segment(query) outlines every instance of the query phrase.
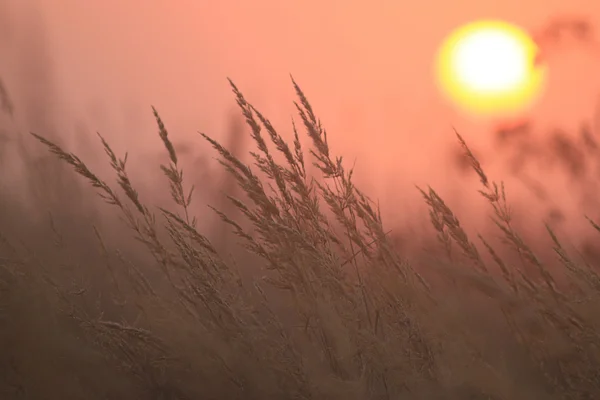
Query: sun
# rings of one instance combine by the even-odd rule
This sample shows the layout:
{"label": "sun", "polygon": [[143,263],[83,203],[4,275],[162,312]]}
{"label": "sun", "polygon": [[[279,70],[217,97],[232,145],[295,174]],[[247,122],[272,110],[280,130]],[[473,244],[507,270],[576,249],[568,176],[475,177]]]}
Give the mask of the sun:
{"label": "sun", "polygon": [[436,68],[437,79],[444,94],[458,107],[472,115],[483,116],[513,116],[522,113],[532,106],[542,92],[546,76],[546,67],[536,61],[539,50],[536,44],[527,32],[516,26],[503,21],[486,20],[472,23],[463,26],[451,33],[441,47],[437,57]]}

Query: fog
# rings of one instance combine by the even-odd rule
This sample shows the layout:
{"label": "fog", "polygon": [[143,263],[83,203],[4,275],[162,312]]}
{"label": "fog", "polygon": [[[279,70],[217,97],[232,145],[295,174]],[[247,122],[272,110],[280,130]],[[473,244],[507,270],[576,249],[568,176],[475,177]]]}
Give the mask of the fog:
{"label": "fog", "polygon": [[[509,200],[527,220],[527,229],[546,221],[559,223],[558,211],[566,217],[561,227],[572,233],[585,229],[584,213],[594,216],[598,206],[592,200],[598,188],[592,185],[600,170],[589,147],[570,150],[569,142],[581,143],[580,126],[588,124],[592,140],[596,134],[594,116],[600,85],[600,50],[591,39],[582,43],[567,35],[548,50],[549,80],[545,95],[525,117],[533,127],[527,135],[511,134],[502,142],[494,132],[497,121],[475,120],[457,112],[439,93],[431,73],[435,52],[446,34],[459,25],[480,18],[502,18],[535,32],[550,26],[558,18],[582,18],[600,29],[600,3],[592,0],[418,1],[371,1],[181,0],[167,1],[111,0],[0,0],[0,77],[11,101],[4,104],[4,137],[29,131],[58,139],[70,151],[78,152],[103,175],[110,174],[95,133],[100,132],[119,153],[130,152],[130,167],[138,185],[160,198],[167,182],[157,178],[161,148],[150,106],[156,106],[176,143],[189,151],[183,155],[189,174],[208,180],[216,174],[212,151],[196,132],[200,131],[226,142],[236,105],[226,78],[231,78],[253,104],[286,135],[290,134],[294,95],[290,73],[305,92],[328,132],[334,153],[344,155],[349,165],[355,164],[358,184],[379,201],[390,224],[412,224],[417,215],[427,216],[416,186],[433,185],[467,224],[480,230],[488,210],[476,192],[478,181],[474,174],[464,174],[457,164],[454,126],[477,154],[491,179],[505,181]],[[8,157],[4,169],[13,190],[18,190],[24,177],[18,156]],[[551,128],[565,131],[562,137],[550,133]],[[195,161],[208,158],[208,166]],[[199,202],[199,214],[206,210]]]}

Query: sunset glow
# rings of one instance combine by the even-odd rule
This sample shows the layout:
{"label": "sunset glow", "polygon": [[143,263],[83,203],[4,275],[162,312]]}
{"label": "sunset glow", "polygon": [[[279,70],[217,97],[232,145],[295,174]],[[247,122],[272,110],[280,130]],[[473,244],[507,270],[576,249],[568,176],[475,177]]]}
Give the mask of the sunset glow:
{"label": "sunset glow", "polygon": [[441,47],[437,61],[437,78],[443,92],[456,106],[472,115],[483,116],[502,116],[519,114],[529,108],[539,96],[542,90],[546,73],[544,66],[534,63],[539,50],[536,44],[526,32],[517,26],[501,21],[479,21],[461,27],[450,34]]}

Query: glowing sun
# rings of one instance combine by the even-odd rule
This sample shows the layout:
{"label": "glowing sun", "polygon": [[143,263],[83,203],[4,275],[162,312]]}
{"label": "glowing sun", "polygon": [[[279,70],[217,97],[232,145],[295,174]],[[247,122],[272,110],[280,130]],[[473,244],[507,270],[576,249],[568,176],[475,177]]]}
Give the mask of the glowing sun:
{"label": "glowing sun", "polygon": [[530,107],[541,93],[546,75],[546,68],[536,61],[539,50],[536,44],[527,32],[516,26],[502,21],[476,21],[453,31],[442,45],[438,55],[436,66],[437,78],[442,90],[458,107],[471,114],[479,116],[511,116],[521,113]]}

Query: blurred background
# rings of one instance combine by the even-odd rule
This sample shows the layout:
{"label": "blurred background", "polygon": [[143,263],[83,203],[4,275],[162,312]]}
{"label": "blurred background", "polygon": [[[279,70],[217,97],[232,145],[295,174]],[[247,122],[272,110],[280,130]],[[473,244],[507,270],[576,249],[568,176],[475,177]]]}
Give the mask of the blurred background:
{"label": "blurred background", "polygon": [[[505,180],[513,204],[539,220],[564,220],[565,229],[579,230],[583,223],[582,213],[595,211],[589,197],[594,191],[595,163],[582,147],[581,130],[584,125],[593,139],[597,99],[600,88],[600,47],[593,29],[600,24],[600,5],[591,0],[434,1],[293,1],[259,0],[245,3],[236,0],[151,2],[106,0],[102,1],[0,0],[0,77],[11,102],[13,131],[31,131],[56,138],[102,172],[107,169],[94,133],[98,131],[120,152],[130,151],[130,169],[139,186],[159,199],[163,182],[154,178],[157,168],[155,158],[163,154],[149,106],[156,106],[188,163],[189,173],[204,183],[218,178],[209,148],[198,137],[197,130],[224,141],[236,125],[237,110],[226,77],[233,79],[250,101],[272,119],[285,136],[290,134],[294,95],[289,74],[300,84],[326,127],[335,152],[356,163],[357,178],[368,193],[379,199],[390,224],[406,224],[423,205],[414,184],[435,186],[470,224],[478,228],[487,210],[477,196],[475,176],[461,172],[453,126],[463,135],[492,179]],[[546,93],[536,107],[516,125],[498,126],[496,121],[474,120],[458,113],[438,93],[432,71],[435,53],[445,36],[460,25],[481,18],[505,19],[547,39],[545,53],[550,75]],[[12,156],[9,181],[18,184],[19,161]],[[241,135],[234,140],[239,149],[248,149]]]}
{"label": "blurred background", "polygon": [[[208,361],[204,350],[215,348],[211,330],[197,329],[205,321],[188,317],[170,288],[161,266],[120,221],[118,210],[103,203],[85,182],[27,133],[36,132],[75,153],[100,177],[116,188],[116,179],[96,132],[103,136],[121,159],[128,152],[130,178],[146,206],[165,205],[174,210],[159,163],[169,163],[150,108],[156,106],[180,155],[185,187],[197,184],[192,210],[199,217],[198,230],[213,238],[217,248],[238,256],[242,273],[260,280],[264,263],[236,248],[227,228],[205,205],[212,204],[238,219],[222,198],[236,189],[215,160],[216,154],[196,132],[205,132],[241,156],[254,149],[226,79],[231,78],[251,102],[269,118],[284,137],[291,138],[291,118],[296,116],[290,73],[304,91],[327,130],[334,155],[344,155],[346,168],[355,165],[357,185],[380,203],[385,225],[405,248],[425,255],[413,264],[470,276],[471,268],[450,268],[419,247],[434,237],[423,198],[414,185],[435,187],[476,241],[475,230],[495,245],[498,231],[490,235],[489,205],[480,197],[478,178],[464,161],[453,127],[465,138],[491,180],[503,181],[515,216],[514,226],[543,260],[556,259],[542,223],[551,224],[565,244],[594,252],[596,236],[583,216],[598,217],[600,114],[597,110],[600,87],[600,2],[593,0],[467,0],[441,1],[191,0],[153,1],[129,0],[0,0],[0,398],[47,399],[50,393],[61,399],[151,398],[224,398],[222,388],[238,389]],[[448,33],[464,23],[486,18],[503,19],[527,29],[540,41],[550,73],[545,94],[531,112],[514,121],[476,120],[460,114],[438,93],[433,72],[435,53]],[[505,382],[504,398],[551,399],[540,376],[524,373],[552,363],[536,362],[534,368],[523,362],[524,353],[505,332],[501,312],[490,313],[479,297],[469,297],[460,285],[457,297],[445,296],[435,314],[423,312],[452,343],[461,341],[449,333],[470,327],[504,375],[466,354],[458,344],[445,354],[450,384],[486,387],[486,376],[495,384]],[[129,326],[146,328],[167,341],[175,355],[194,362],[181,368],[162,369],[161,364],[137,375],[121,373],[105,355],[115,355],[95,342],[110,339],[109,329],[129,331]],[[133,395],[136,378],[172,383],[190,396]],[[243,352],[224,346],[217,350],[235,366]],[[92,327],[94,346],[83,338],[82,327],[101,320],[111,324]],[[537,341],[562,358],[564,349],[543,338]],[[281,315],[290,314],[280,295],[271,297]],[[574,370],[572,377],[597,377],[595,360],[586,375]],[[253,363],[239,365],[252,375],[264,372]],[[141,351],[141,361],[165,360],[160,352],[154,359]],[[350,382],[344,399],[357,395]],[[206,396],[205,383],[216,390],[213,397]],[[85,315],[80,321],[72,318],[75,308]],[[401,320],[398,331],[413,333]],[[395,359],[398,353],[385,347],[385,353]],[[123,361],[132,361],[125,345]],[[522,319],[529,322],[528,302]],[[588,310],[596,316],[593,297]],[[572,352],[588,354],[576,345]],[[396,350],[412,351],[402,344]],[[559,368],[551,377],[564,375]],[[392,292],[404,297],[404,289]]]}

